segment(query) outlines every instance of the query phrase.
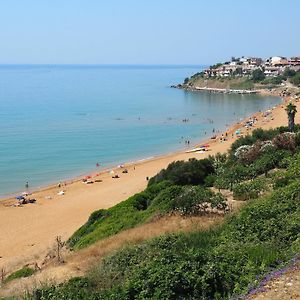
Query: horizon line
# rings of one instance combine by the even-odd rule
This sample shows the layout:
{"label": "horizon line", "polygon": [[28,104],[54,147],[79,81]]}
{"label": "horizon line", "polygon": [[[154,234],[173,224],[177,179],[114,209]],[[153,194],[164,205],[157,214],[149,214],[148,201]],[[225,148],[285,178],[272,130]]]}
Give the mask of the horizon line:
{"label": "horizon line", "polygon": [[0,63],[0,66],[205,66],[210,64],[195,64],[188,63],[186,64],[182,63],[182,64],[163,63],[159,64],[158,63],[152,64],[145,63],[141,64],[135,63]]}

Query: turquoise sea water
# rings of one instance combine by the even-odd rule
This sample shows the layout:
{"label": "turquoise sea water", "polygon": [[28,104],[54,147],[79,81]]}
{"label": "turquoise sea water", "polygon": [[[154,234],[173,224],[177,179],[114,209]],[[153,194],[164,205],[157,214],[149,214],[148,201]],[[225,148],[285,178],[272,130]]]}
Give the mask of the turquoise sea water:
{"label": "turquoise sea water", "polygon": [[[96,161],[101,163],[101,169],[126,162],[146,158],[184,148],[187,138],[192,143],[210,137],[213,128],[223,130],[225,126],[259,110],[264,110],[277,104],[280,100],[274,97],[264,97],[257,95],[222,95],[199,92],[191,92],[168,88],[172,84],[182,82],[184,78],[202,70],[199,66],[44,66],[0,66],[0,195],[4,196],[24,189],[27,180],[31,188],[35,188],[67,179],[95,170]],[[186,117],[190,122],[182,122]]]}

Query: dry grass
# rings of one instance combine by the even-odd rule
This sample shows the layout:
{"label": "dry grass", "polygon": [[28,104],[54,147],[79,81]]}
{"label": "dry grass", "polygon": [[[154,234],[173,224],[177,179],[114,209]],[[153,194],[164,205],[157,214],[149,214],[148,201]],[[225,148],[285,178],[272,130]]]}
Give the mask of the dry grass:
{"label": "dry grass", "polygon": [[115,235],[99,241],[90,247],[74,252],[64,251],[63,255],[66,262],[64,264],[58,265],[53,261],[48,264],[43,270],[28,278],[23,278],[12,282],[2,287],[0,291],[0,296],[5,297],[13,295],[20,295],[27,291],[31,291],[39,287],[44,285],[63,282],[75,276],[82,276],[92,266],[104,257],[119,249],[129,245],[133,245],[138,244],[146,240],[166,234],[177,232],[187,232],[197,230],[203,230],[222,222],[223,216],[216,215],[212,216],[184,217],[176,215],[168,216],[154,219],[150,222],[128,230],[123,231]]}

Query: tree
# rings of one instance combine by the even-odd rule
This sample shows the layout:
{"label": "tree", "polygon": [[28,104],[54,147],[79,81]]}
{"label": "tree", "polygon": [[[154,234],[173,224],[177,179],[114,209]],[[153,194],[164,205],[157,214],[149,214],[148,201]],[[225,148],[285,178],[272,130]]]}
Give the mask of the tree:
{"label": "tree", "polygon": [[184,84],[187,84],[189,82],[189,78],[188,77],[184,79]]}
{"label": "tree", "polygon": [[266,77],[264,73],[261,69],[257,69],[253,71],[252,74],[252,80],[255,82],[259,82],[265,79],[265,77]]}
{"label": "tree", "polygon": [[296,75],[290,78],[290,82],[295,85],[298,86],[300,85],[300,72],[297,72]]}
{"label": "tree", "polygon": [[236,68],[236,69],[233,73],[233,75],[242,75],[243,73],[243,69],[240,67]]}
{"label": "tree", "polygon": [[295,123],[295,115],[297,111],[297,110],[296,106],[292,103],[289,103],[286,107],[286,109],[285,109],[287,113],[288,117],[288,127],[290,131],[294,131]]}
{"label": "tree", "polygon": [[283,71],[283,76],[286,77],[292,77],[296,75],[296,71],[289,68],[286,68],[284,72]]}

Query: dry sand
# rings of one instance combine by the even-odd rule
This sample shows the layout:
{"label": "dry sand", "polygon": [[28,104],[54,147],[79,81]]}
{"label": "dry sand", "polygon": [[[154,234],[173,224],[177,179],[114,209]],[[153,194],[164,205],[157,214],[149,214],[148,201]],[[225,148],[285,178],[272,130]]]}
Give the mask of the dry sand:
{"label": "dry sand", "polygon": [[85,276],[92,269],[98,265],[102,258],[121,248],[131,245],[135,245],[155,237],[176,232],[187,232],[204,230],[220,223],[223,219],[223,215],[216,215],[194,216],[188,218],[178,215],[170,215],[152,219],[149,223],[142,224],[133,228],[122,231],[114,235],[98,241],[92,245],[74,252],[70,252],[65,249],[61,252],[64,260],[64,264],[57,264],[56,259],[50,260],[40,271],[29,277],[11,281],[0,288],[0,297],[8,297],[15,296],[15,297],[24,295],[24,291],[32,291],[45,285],[58,284],[66,281],[74,277]]}
{"label": "dry sand", "polygon": [[[241,123],[232,126],[228,131],[228,141],[222,142],[218,139],[209,141],[210,151],[203,153],[190,153],[180,152],[126,166],[129,174],[123,174],[121,169],[115,170],[121,177],[114,180],[108,173],[102,174],[91,180],[101,179],[102,182],[87,185],[78,180],[62,188],[52,187],[34,193],[31,197],[37,199],[37,204],[28,204],[21,207],[10,206],[17,201],[13,199],[7,199],[0,202],[0,269],[4,268],[8,271],[26,263],[35,261],[44,256],[53,245],[56,235],[66,239],[77,229],[86,222],[92,212],[101,208],[108,208],[126,199],[130,196],[143,190],[147,184],[146,177],[151,177],[170,163],[177,160],[186,160],[193,157],[200,159],[212,154],[227,151],[232,143],[236,138],[231,138],[231,133],[240,128],[243,134],[248,133]],[[288,124],[284,104],[280,104],[272,110],[272,115],[265,119],[260,112],[253,115],[259,119],[255,124],[254,128],[260,127],[266,129]],[[57,192],[63,189],[66,195],[58,196]],[[296,117],[296,122],[300,123],[299,113]],[[299,112],[300,110],[300,103],[296,103]],[[52,199],[44,199],[50,195]]]}

